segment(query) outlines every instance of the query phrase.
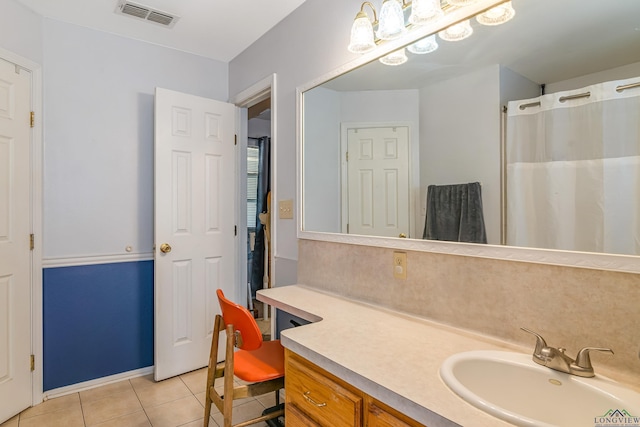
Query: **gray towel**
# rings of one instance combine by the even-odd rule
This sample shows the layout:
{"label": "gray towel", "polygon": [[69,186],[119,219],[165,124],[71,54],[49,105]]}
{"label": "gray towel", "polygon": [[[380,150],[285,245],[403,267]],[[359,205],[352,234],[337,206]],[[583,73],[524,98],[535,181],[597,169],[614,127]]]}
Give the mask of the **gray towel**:
{"label": "gray towel", "polygon": [[447,185],[438,186],[434,185],[428,186],[427,197],[427,215],[423,235],[424,239],[478,243],[487,243],[482,204],[481,187],[479,182],[467,184]]}

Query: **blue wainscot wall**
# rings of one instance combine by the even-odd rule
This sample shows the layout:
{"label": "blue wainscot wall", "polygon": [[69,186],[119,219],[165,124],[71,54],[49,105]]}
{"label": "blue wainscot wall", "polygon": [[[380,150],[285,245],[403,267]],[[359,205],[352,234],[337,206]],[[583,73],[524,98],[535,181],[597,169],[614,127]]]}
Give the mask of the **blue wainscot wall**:
{"label": "blue wainscot wall", "polygon": [[146,367],[153,366],[153,261],[139,261],[108,264],[47,268],[43,271],[43,332],[44,338],[43,381],[44,391]]}

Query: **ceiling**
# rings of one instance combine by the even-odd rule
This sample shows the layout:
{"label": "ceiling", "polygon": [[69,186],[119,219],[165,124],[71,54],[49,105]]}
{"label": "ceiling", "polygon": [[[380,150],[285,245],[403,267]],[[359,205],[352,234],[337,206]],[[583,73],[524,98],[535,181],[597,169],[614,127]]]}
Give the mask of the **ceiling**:
{"label": "ceiling", "polygon": [[304,2],[306,0],[278,0],[274,1],[256,0],[230,1],[198,0],[131,0],[135,3],[179,17],[175,25],[170,28],[128,16],[114,13],[118,5],[118,0],[17,0],[42,16],[86,27],[188,52],[224,62],[229,62]]}

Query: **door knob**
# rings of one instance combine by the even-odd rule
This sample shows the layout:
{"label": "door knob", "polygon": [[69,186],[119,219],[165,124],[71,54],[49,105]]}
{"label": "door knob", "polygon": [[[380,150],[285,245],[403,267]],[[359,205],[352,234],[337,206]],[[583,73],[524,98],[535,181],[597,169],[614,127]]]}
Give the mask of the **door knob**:
{"label": "door knob", "polygon": [[405,238],[408,236],[404,233],[400,233],[399,236],[399,238]]}
{"label": "door knob", "polygon": [[168,243],[162,243],[160,247],[160,251],[163,253],[167,253],[171,252],[172,248],[171,247]]}

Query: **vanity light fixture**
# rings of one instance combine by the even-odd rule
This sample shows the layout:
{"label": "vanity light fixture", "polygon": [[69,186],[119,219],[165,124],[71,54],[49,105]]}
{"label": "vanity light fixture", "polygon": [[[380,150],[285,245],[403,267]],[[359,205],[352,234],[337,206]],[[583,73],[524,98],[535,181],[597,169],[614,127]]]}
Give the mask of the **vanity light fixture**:
{"label": "vanity light fixture", "polygon": [[512,1],[508,1],[489,10],[488,11],[477,16],[476,19],[480,24],[485,25],[493,26],[502,24],[512,19],[515,15],[515,11],[512,5]]}
{"label": "vanity light fixture", "polygon": [[439,32],[438,34],[440,38],[446,41],[459,41],[468,38],[473,33],[473,29],[470,24],[470,20],[466,20],[459,23],[453,25]]}
{"label": "vanity light fixture", "polygon": [[[449,8],[455,8],[469,5],[479,0],[383,0],[379,21],[377,16],[375,7],[368,1],[363,2],[352,25],[350,42],[347,48],[354,53],[364,54],[375,49],[377,45],[385,41],[399,38],[415,27],[439,20],[447,13]],[[475,20],[484,25],[498,25],[512,19],[515,14],[511,1],[506,1],[477,16]],[[469,19],[452,25],[438,33],[441,39],[448,41],[458,41],[469,37],[473,32]],[[429,36],[410,45],[408,49],[412,54],[423,54],[431,52],[439,48],[434,36]],[[407,61],[404,48],[391,53],[380,59],[382,63],[389,65],[399,65]],[[373,14],[373,21],[365,11],[367,5]],[[405,21],[405,9],[409,18]]]}
{"label": "vanity light fixture", "polygon": [[405,26],[404,17],[403,6],[400,0],[384,0],[381,8],[379,24],[376,34],[381,40],[392,40],[400,37],[408,31]]}
{"label": "vanity light fixture", "polygon": [[395,66],[403,64],[408,61],[404,48],[400,49],[380,58],[379,61],[384,64],[387,65]]}
{"label": "vanity light fixture", "polygon": [[[374,38],[373,25],[378,22],[375,9],[370,2],[367,1],[361,4],[361,8],[356,17],[352,26],[350,43],[348,47],[349,51],[362,54],[373,50],[376,46]],[[373,12],[374,20],[372,24],[369,17],[364,10],[365,6],[369,6]]]}
{"label": "vanity light fixture", "polygon": [[407,48],[411,53],[416,54],[425,54],[430,53],[434,51],[438,48],[438,44],[435,35],[431,35],[420,40],[414,43]]}

